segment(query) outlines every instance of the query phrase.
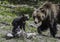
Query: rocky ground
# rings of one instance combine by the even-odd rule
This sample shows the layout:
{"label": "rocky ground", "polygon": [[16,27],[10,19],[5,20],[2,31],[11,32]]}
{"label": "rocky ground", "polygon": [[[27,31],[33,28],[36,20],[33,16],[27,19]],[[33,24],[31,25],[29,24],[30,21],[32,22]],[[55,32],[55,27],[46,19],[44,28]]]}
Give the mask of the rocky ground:
{"label": "rocky ground", "polygon": [[4,24],[0,23],[0,42],[60,42],[60,38],[59,40],[60,34],[60,25],[57,25],[58,29],[57,38],[50,37],[49,30],[45,32],[42,33],[45,35],[38,35],[35,37],[30,39],[24,38],[13,38],[8,40],[7,41],[5,37],[6,33],[10,32],[12,30],[12,26],[7,26]]}
{"label": "rocky ground", "polygon": [[[58,31],[57,36],[56,34],[56,38],[50,37],[49,29],[46,31],[41,33],[45,34],[43,35],[37,35],[36,37],[29,39],[21,37],[19,38],[14,38],[7,40],[6,40],[5,36],[9,31],[10,33],[13,27],[12,28],[11,23],[14,18],[17,17],[16,15],[9,12],[6,12],[10,9],[6,9],[3,7],[1,8],[0,6],[0,42],[60,42],[60,38],[59,40],[60,36],[60,25],[57,25]],[[37,34],[37,29],[33,27],[28,26],[28,22],[26,25],[26,32],[36,32]],[[7,23],[10,24],[10,25],[5,24]],[[32,23],[30,20],[29,23]]]}

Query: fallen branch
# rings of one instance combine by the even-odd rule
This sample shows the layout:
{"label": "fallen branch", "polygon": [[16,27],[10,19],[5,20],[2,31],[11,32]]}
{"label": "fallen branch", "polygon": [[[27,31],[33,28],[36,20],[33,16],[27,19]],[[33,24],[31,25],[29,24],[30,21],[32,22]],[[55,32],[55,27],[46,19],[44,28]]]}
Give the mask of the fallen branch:
{"label": "fallen branch", "polygon": [[[24,39],[24,37],[28,39],[35,38],[35,37],[39,37],[41,40],[43,35],[43,37],[53,38],[54,37],[42,34],[39,35],[38,33],[28,33],[21,30],[17,35],[16,37],[20,37],[18,38],[23,37]],[[14,38],[14,35],[11,33],[7,33],[6,37],[7,39]],[[60,39],[60,37],[55,37],[56,39]]]}

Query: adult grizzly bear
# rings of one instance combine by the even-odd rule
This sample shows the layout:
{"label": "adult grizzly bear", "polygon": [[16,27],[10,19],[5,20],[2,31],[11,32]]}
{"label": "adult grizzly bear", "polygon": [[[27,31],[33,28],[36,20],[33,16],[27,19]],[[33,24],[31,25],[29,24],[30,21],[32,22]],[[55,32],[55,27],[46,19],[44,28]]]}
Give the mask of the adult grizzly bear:
{"label": "adult grizzly bear", "polygon": [[58,16],[57,12],[58,8],[57,10],[57,5],[55,4],[50,3],[52,2],[48,2],[44,4],[42,8],[35,10],[32,15],[35,23],[37,24],[41,22],[43,23],[39,26],[38,26],[37,30],[40,35],[41,31],[44,31],[48,29],[49,28],[50,29],[50,33],[54,38],[57,33],[57,26],[56,28],[57,22],[57,14]]}

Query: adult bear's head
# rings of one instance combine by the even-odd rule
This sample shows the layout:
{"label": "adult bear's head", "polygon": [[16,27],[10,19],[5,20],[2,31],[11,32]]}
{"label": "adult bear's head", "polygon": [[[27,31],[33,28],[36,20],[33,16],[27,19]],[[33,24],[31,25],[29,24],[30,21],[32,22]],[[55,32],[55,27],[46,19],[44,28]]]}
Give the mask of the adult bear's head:
{"label": "adult bear's head", "polygon": [[38,9],[36,9],[33,13],[32,15],[34,20],[34,23],[37,24],[42,21],[44,20],[46,13],[44,9],[42,8]]}
{"label": "adult bear's head", "polygon": [[57,14],[56,15],[57,12],[56,5],[51,3],[52,2],[48,2],[46,3],[42,6],[42,7],[35,10],[32,15],[35,23],[37,24],[41,22],[45,19],[49,17],[48,16],[52,15],[50,14],[54,15],[55,18]]}

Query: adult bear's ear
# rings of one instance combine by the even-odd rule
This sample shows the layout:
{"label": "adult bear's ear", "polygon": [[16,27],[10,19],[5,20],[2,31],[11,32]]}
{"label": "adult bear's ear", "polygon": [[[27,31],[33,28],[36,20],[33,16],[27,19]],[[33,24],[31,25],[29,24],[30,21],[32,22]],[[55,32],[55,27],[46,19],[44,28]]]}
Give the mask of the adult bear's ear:
{"label": "adult bear's ear", "polygon": [[40,10],[45,16],[46,14],[46,10],[44,8],[40,8]]}
{"label": "adult bear's ear", "polygon": [[45,10],[42,8],[40,8],[40,11],[43,13],[45,13]]}
{"label": "adult bear's ear", "polygon": [[44,12],[44,9],[42,8],[39,9],[41,10],[39,11]]}
{"label": "adult bear's ear", "polygon": [[42,8],[38,9],[40,10],[44,9]]}

